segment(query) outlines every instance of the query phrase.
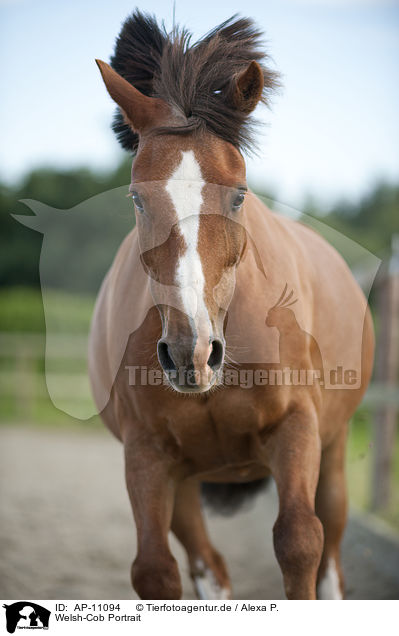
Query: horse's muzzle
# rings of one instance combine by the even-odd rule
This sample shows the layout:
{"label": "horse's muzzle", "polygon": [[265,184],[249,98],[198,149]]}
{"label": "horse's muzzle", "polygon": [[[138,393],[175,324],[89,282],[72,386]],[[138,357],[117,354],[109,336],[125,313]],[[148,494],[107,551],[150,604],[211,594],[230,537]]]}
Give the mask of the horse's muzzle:
{"label": "horse's muzzle", "polygon": [[207,391],[219,382],[220,374],[224,358],[224,343],[218,339],[212,340],[210,344],[205,347],[199,347],[196,342],[184,345],[180,342],[173,343],[164,338],[158,341],[157,350],[159,362],[171,386],[178,392],[191,393],[201,393]]}

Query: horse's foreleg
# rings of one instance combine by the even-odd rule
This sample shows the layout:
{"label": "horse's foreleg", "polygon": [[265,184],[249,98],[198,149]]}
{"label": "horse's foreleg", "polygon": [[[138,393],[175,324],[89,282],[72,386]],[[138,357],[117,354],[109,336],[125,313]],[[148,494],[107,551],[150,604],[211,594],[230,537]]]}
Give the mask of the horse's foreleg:
{"label": "horse's foreleg", "polygon": [[220,554],[214,549],[209,540],[201,508],[200,495],[200,483],[192,479],[187,479],[179,484],[176,494],[172,523],[172,530],[187,552],[190,569],[190,573],[194,583],[198,597],[202,599],[223,599],[230,598],[230,583],[224,561]]}
{"label": "horse's foreleg", "polygon": [[269,440],[268,449],[269,457],[268,461],[277,485],[279,497],[279,514],[273,530],[275,553],[282,571],[287,599],[315,599],[317,574],[323,547],[323,533],[322,524],[315,514],[315,497],[320,465],[320,443],[316,417],[310,409],[310,413],[294,412],[281,423]]}
{"label": "horse's foreleg", "polygon": [[124,440],[126,481],[137,529],[137,555],[132,565],[131,575],[133,587],[142,599],[180,599],[182,591],[180,577],[176,561],[170,551],[168,543],[168,533],[171,523],[176,485],[176,481],[172,475],[172,467],[164,453],[159,452],[141,439],[135,440]]}
{"label": "horse's foreleg", "polygon": [[323,525],[324,533],[324,548],[318,575],[318,582],[317,591],[319,599],[343,599],[344,583],[340,562],[340,544],[346,523],[347,513],[347,500],[345,474],[345,449],[347,433],[347,427],[343,426],[332,443],[322,454],[319,482],[316,495],[316,512]]}

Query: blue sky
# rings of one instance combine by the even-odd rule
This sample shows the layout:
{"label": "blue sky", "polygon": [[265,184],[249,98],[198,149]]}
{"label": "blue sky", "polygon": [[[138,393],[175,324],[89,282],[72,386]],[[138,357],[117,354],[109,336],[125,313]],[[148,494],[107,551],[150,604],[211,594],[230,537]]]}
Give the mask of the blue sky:
{"label": "blue sky", "polygon": [[[187,25],[198,37],[236,12],[254,18],[265,32],[275,66],[283,75],[284,90],[274,101],[272,112],[260,106],[256,114],[264,124],[259,135],[260,151],[258,158],[248,160],[248,174],[251,183],[272,189],[278,201],[297,207],[306,195],[311,194],[327,202],[342,196],[356,198],[371,188],[378,179],[399,181],[399,1],[392,0],[248,0],[244,3],[236,0],[204,0],[196,3],[176,0],[176,22]],[[116,164],[122,154],[109,128],[114,107],[101,82],[94,58],[109,59],[115,38],[125,17],[137,6],[163,19],[171,27],[173,1],[150,0],[136,5],[131,0],[51,2],[47,0],[0,0],[2,71],[0,178],[11,182],[21,178],[29,169],[42,165],[64,167],[87,165],[104,170]]]}

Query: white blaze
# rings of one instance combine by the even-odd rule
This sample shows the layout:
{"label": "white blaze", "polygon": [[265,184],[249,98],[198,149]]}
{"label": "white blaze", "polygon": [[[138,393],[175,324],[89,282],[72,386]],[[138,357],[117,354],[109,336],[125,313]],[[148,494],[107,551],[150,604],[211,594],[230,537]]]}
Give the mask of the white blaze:
{"label": "white blaze", "polygon": [[205,281],[200,256],[198,250],[198,240],[201,206],[203,202],[202,193],[204,182],[199,164],[196,159],[193,150],[183,151],[181,161],[167,182],[166,189],[172,200],[177,217],[180,232],[184,240],[186,249],[179,259],[176,274],[176,285],[179,287],[182,299],[183,309],[188,316],[193,319],[197,329],[203,333],[205,328],[210,335],[210,321],[204,298],[204,291]]}

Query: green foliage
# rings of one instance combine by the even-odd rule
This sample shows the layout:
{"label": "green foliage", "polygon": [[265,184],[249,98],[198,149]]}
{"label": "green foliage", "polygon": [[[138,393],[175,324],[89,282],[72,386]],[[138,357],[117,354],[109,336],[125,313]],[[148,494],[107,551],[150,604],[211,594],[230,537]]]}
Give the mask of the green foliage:
{"label": "green foliage", "polygon": [[[343,200],[336,202],[322,219],[327,224],[360,244],[374,254],[384,259],[389,255],[391,248],[391,235],[399,233],[399,186],[382,182],[378,184],[367,194],[362,197],[355,203]],[[308,211],[311,215],[320,217],[320,211],[313,207]]]}
{"label": "green foliage", "polygon": [[[28,174],[21,184],[11,187],[0,183],[0,286],[22,285],[39,286],[40,282],[38,268],[43,238],[42,234],[22,225],[11,216],[11,214],[29,215],[29,209],[20,200],[27,199],[40,202],[59,210],[69,210],[94,196],[121,186],[126,186],[130,181],[131,159],[126,159],[112,172],[105,174],[95,174],[86,169],[64,171],[48,169],[38,169]],[[120,237],[127,233],[126,214],[115,213],[104,228],[100,222],[95,229],[90,218],[82,219],[75,232],[74,245],[77,249],[88,235],[93,238],[92,246],[95,242],[95,230],[106,240],[114,251],[120,242]],[[61,235],[53,252],[53,266],[49,268],[59,271],[63,264],[62,257],[67,258],[70,253],[68,239]],[[80,278],[81,291],[94,291],[98,286],[99,273],[95,270]],[[130,203],[130,215],[129,224],[133,224],[134,215],[131,202],[121,200],[121,205]],[[99,258],[103,271],[105,259],[101,260],[101,254],[88,255],[88,261]],[[62,281],[62,277],[57,278]]]}
{"label": "green foliage", "polygon": [[[22,285],[38,287],[40,283],[38,266],[42,247],[43,235],[17,222],[10,214],[29,214],[29,209],[20,200],[27,199],[41,202],[56,210],[70,210],[97,195],[128,184],[130,180],[131,158],[126,157],[114,171],[102,174],[93,172],[85,168],[65,171],[47,168],[34,170],[19,185],[12,187],[0,183],[0,286]],[[76,268],[70,274],[76,285],[71,291],[95,293],[102,278],[123,236],[130,230],[134,217],[131,202],[124,199],[123,192],[118,193],[118,203],[113,204],[110,215],[96,219],[95,215],[72,219],[69,229],[73,231],[73,238],[63,231],[62,223],[57,227],[58,220],[54,217],[53,228],[55,235],[47,270],[54,274],[49,286],[68,289],[65,265]],[[303,210],[359,243],[377,255],[385,257],[390,249],[391,234],[399,232],[399,186],[380,183],[355,203],[342,200],[335,203],[327,213],[313,199]],[[87,268],[81,271],[79,262],[73,263],[77,250],[84,250]]]}

